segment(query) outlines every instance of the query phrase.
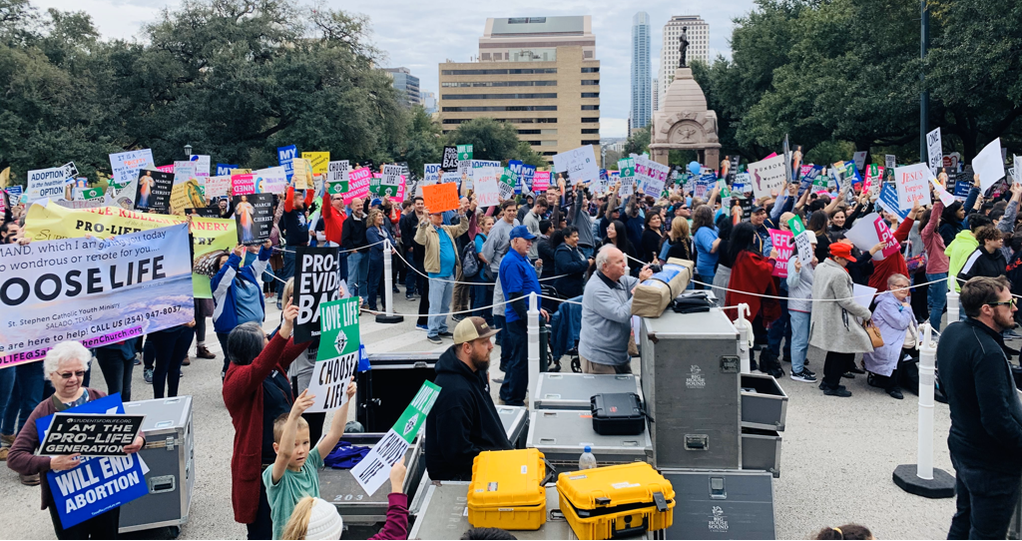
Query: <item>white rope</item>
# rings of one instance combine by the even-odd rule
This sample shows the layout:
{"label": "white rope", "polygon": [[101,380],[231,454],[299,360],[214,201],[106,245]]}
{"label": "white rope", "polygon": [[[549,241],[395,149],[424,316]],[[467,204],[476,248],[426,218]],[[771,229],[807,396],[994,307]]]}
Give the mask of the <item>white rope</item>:
{"label": "white rope", "polygon": [[[464,314],[469,314],[478,310],[492,309],[494,307],[511,303],[528,297],[526,296],[522,296],[517,298],[494,303],[490,305],[476,308],[432,314],[434,313],[420,314],[410,313],[392,312],[393,315],[418,318],[423,317],[429,317],[450,316]],[[366,309],[365,312],[372,314],[385,314],[385,311],[375,311]]]}
{"label": "white rope", "polygon": [[[419,275],[430,280],[435,280],[446,283],[469,285],[495,285],[497,282],[468,282],[431,277],[424,273],[419,271],[415,266],[407,261],[398,251],[395,255],[405,263],[409,270],[413,271]],[[571,275],[569,273],[538,279],[539,282],[543,282],[557,279]]]}
{"label": "white rope", "polygon": [[[372,243],[362,247],[350,249],[345,249],[339,250],[339,253],[346,253],[358,251],[367,248],[381,244],[390,239],[385,239]],[[272,248],[276,251],[290,253],[296,253],[296,250],[290,250],[283,248],[277,247]]]}

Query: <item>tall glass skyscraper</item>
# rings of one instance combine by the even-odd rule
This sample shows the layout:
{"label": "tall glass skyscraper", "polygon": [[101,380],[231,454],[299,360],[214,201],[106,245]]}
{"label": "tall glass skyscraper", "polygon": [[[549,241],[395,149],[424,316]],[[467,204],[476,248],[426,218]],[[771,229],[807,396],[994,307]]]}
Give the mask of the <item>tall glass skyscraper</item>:
{"label": "tall glass skyscraper", "polygon": [[651,75],[650,52],[650,18],[646,12],[638,12],[633,16],[631,50],[631,122],[630,129],[642,128],[648,125],[651,117]]}

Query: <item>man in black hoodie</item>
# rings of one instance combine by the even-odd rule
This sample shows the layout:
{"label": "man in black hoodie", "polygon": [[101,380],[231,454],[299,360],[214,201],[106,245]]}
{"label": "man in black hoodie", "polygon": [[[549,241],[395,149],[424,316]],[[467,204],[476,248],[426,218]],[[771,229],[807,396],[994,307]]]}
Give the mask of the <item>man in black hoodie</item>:
{"label": "man in black hoodie", "polygon": [[493,345],[490,338],[500,330],[488,326],[484,319],[479,317],[467,317],[458,324],[454,333],[454,345],[446,350],[435,365],[437,376],[434,382],[441,390],[435,404],[426,419],[425,452],[427,470],[431,480],[471,480],[473,460],[482,451],[512,449],[489,392],[487,371]]}
{"label": "man in black hoodie", "polygon": [[960,299],[968,320],[950,324],[940,337],[936,362],[950,410],[951,424],[948,440],[952,463],[956,471],[957,511],[952,520],[948,539],[1004,539],[1019,496],[1022,473],[1022,409],[1008,360],[1003,351],[1002,331],[1014,326],[1013,315],[1016,309],[1007,278],[978,277],[971,279],[962,287]]}

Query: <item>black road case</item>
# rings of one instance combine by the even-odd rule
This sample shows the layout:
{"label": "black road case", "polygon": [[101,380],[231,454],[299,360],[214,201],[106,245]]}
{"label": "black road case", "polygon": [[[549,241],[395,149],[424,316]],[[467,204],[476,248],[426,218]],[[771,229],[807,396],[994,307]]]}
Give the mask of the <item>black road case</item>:
{"label": "black road case", "polygon": [[774,539],[776,535],[773,496],[773,477],[767,472],[724,470],[715,471],[662,469],[661,473],[671,482],[675,492],[676,503],[672,525],[667,531],[667,539]]}
{"label": "black road case", "polygon": [[358,406],[357,419],[363,426],[366,433],[385,433],[392,427],[419,390],[424,381],[434,381],[436,375],[434,367],[442,352],[402,353],[369,354],[369,359],[372,369],[358,374],[356,380],[358,387],[356,402]]}
{"label": "black road case", "polygon": [[603,393],[592,396],[591,403],[592,424],[594,431],[602,435],[637,435],[645,432],[646,418],[641,401],[636,393]]}

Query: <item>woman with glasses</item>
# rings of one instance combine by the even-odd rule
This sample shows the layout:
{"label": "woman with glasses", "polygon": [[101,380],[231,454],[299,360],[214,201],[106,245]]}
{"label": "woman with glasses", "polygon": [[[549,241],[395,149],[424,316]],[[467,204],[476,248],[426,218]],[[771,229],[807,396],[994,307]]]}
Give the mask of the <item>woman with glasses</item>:
{"label": "woman with glasses", "polygon": [[[59,343],[47,353],[42,363],[44,370],[56,390],[54,394],[37,405],[12,446],[7,461],[8,467],[24,476],[41,474],[50,471],[70,470],[81,465],[81,457],[77,454],[54,456],[36,456],[40,441],[36,426],[36,420],[58,412],[67,410],[106,396],[105,392],[82,386],[91,354],[81,343],[68,341]],[[48,508],[57,539],[114,539],[118,538],[119,518],[119,506],[66,529],[62,526],[48,482],[42,482],[42,509]],[[124,447],[123,451],[129,454],[138,452],[145,444],[144,438],[139,434],[132,444]]]}
{"label": "woman with glasses", "polygon": [[864,353],[863,359],[866,370],[870,373],[866,380],[872,386],[882,388],[894,399],[904,399],[898,383],[898,365],[907,353],[911,355],[908,347],[914,348],[916,340],[912,339],[906,344],[906,337],[909,327],[917,324],[908,298],[910,294],[910,282],[907,276],[900,274],[893,274],[888,280],[888,290],[877,297],[875,307],[872,314],[872,320],[879,330],[885,343],[871,352]]}

